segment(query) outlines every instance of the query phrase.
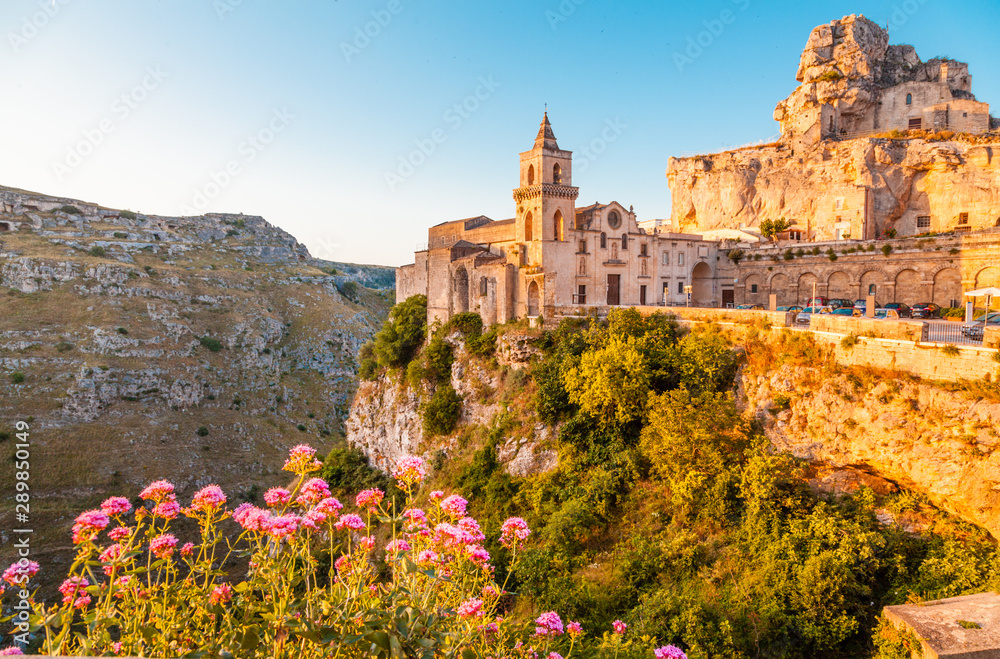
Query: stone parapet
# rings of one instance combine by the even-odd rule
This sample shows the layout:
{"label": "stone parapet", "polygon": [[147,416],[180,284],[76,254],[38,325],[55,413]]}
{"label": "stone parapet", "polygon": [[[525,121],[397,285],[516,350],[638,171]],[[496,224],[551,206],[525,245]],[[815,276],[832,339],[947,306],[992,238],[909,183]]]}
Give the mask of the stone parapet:
{"label": "stone parapet", "polygon": [[883,615],[898,629],[912,632],[922,644],[922,656],[926,659],[934,659],[946,657],[950,659],[979,659],[1000,658],[1000,595],[994,592],[987,592],[920,603],[884,607]]}
{"label": "stone parapet", "polygon": [[846,335],[852,334],[866,336],[874,338],[883,338],[917,342],[926,340],[927,334],[927,324],[921,321],[889,320],[879,320],[827,314],[820,315],[814,314],[810,317],[809,329],[816,331],[836,333]]}

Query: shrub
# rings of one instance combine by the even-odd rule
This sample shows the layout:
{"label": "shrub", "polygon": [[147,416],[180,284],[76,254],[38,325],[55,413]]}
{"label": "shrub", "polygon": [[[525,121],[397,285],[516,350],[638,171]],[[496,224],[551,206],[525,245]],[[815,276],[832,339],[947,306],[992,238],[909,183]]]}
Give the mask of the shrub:
{"label": "shrub", "polygon": [[450,434],[454,429],[461,415],[462,407],[462,399],[449,383],[445,383],[437,387],[433,396],[424,406],[423,415],[423,427],[425,435],[429,437]]}
{"label": "shrub", "polygon": [[298,431],[302,432],[306,432],[307,428],[304,424],[298,424],[296,427]]}
{"label": "shrub", "polygon": [[115,330],[121,335],[126,335],[130,332],[124,327],[119,327]]}
{"label": "shrub", "polygon": [[835,252],[832,248],[829,248],[826,253],[828,258],[831,262],[835,261],[839,258]]}
{"label": "shrub", "polygon": [[59,210],[64,213],[71,215],[81,215],[81,211],[76,207],[72,205],[62,205]]}
{"label": "shrub", "polygon": [[119,217],[130,220],[137,220],[137,214],[129,210],[124,210],[119,212]]}
{"label": "shrub", "polygon": [[196,431],[197,436],[202,437],[208,436],[210,432],[208,427],[203,425],[199,427]]}
{"label": "shrub", "polygon": [[784,260],[789,261],[793,260],[795,258],[795,254],[791,248],[787,248],[789,249],[786,249],[783,255]]}
{"label": "shrub", "polygon": [[941,348],[942,353],[946,355],[952,357],[960,355],[960,349],[956,345],[952,344],[947,344]]}
{"label": "shrub", "polygon": [[55,345],[56,350],[61,353],[70,351],[74,349],[75,345],[68,342],[62,341]]}
{"label": "shrub", "polygon": [[148,265],[145,265],[143,269],[147,274],[152,275],[156,272],[154,268]]}
{"label": "shrub", "polygon": [[350,301],[357,301],[357,297],[359,292],[359,288],[357,283],[349,280],[337,286],[339,293]]}
{"label": "shrub", "polygon": [[825,72],[814,80],[821,82],[835,82],[840,80],[846,77],[841,73],[834,69]]}
{"label": "shrub", "polygon": [[427,308],[426,296],[416,295],[394,306],[383,328],[376,334],[373,350],[378,365],[382,367],[402,368],[409,364],[425,340],[427,328],[426,322]]}
{"label": "shrub", "polygon": [[787,394],[777,394],[772,399],[773,404],[772,411],[778,411],[790,409],[791,399]]}
{"label": "shrub", "polygon": [[738,265],[743,258],[744,254],[743,250],[739,249],[730,249],[727,254],[728,258],[735,264]]}
{"label": "shrub", "polygon": [[223,344],[217,339],[207,336],[203,336],[198,338],[200,345],[214,353],[221,351],[223,348]]}
{"label": "shrub", "polygon": [[113,234],[115,239],[127,239],[128,235],[128,234],[121,232],[116,232]]}
{"label": "shrub", "polygon": [[89,251],[89,255],[96,257],[102,257],[106,256],[106,250],[101,246],[93,246]]}
{"label": "shrub", "polygon": [[24,373],[20,372],[13,372],[10,376],[10,380],[12,384],[20,384],[24,383],[26,378]]}
{"label": "shrub", "polygon": [[885,257],[888,257],[889,255],[892,251],[892,247],[890,244],[886,244],[882,246],[881,251]]}
{"label": "shrub", "polygon": [[812,255],[817,255],[821,254],[821,250],[819,246],[817,245],[816,247],[815,245],[811,251]]}
{"label": "shrub", "polygon": [[844,337],[840,342],[841,347],[848,350],[852,348],[859,342],[859,338],[857,334],[851,333]]}
{"label": "shrub", "polygon": [[886,230],[885,235],[887,239],[893,239],[895,238],[897,234],[897,230],[894,228],[890,228]]}

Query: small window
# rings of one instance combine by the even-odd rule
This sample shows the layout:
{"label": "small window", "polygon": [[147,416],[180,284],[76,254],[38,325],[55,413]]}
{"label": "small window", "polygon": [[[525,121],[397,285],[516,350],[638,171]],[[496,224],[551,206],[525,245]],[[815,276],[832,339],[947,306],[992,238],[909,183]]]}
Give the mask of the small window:
{"label": "small window", "polygon": [[646,305],[646,297],[647,285],[640,285],[640,296],[639,305]]}
{"label": "small window", "polygon": [[684,290],[683,291],[684,287],[683,281],[679,281],[677,285],[677,293],[679,294],[683,294]]}
{"label": "small window", "polygon": [[907,94],[906,99],[906,105],[912,105],[912,94]]}
{"label": "small window", "polygon": [[602,232],[600,235],[600,247],[604,250],[607,246],[607,238],[606,233]]}
{"label": "small window", "polygon": [[908,126],[910,130],[922,130],[922,118],[913,118],[909,119]]}
{"label": "small window", "polygon": [[586,304],[586,285],[582,285],[578,285],[578,289],[576,294],[574,297],[574,304]]}
{"label": "small window", "polygon": [[835,210],[839,211],[844,209],[844,199],[842,198],[837,198],[835,201]]}
{"label": "small window", "polygon": [[959,214],[958,223],[960,225],[969,225],[969,213],[964,212]]}
{"label": "small window", "polygon": [[667,300],[670,294],[670,282],[662,282],[662,292],[663,304],[667,304]]}
{"label": "small window", "polygon": [[868,295],[873,296],[875,296],[877,287],[876,284],[870,284],[868,288]]}
{"label": "small window", "polygon": [[684,266],[685,262],[685,254],[682,252],[678,254],[677,263],[678,266]]}
{"label": "small window", "polygon": [[929,228],[931,225],[931,216],[923,216],[917,216],[917,228]]}
{"label": "small window", "polygon": [[967,118],[968,117],[968,113],[966,112],[963,113],[963,118]]}
{"label": "small window", "polygon": [[627,234],[623,234],[621,238],[621,247],[623,251],[627,250],[628,246],[628,236]]}
{"label": "small window", "polygon": [[669,266],[670,264],[670,253],[666,251],[665,250],[662,254],[662,265]]}
{"label": "small window", "polygon": [[611,229],[618,229],[621,225],[621,217],[617,211],[611,211],[608,216],[608,224]]}
{"label": "small window", "polygon": [[557,184],[561,184],[561,167],[557,162],[553,167],[553,183]]}
{"label": "small window", "polygon": [[756,284],[751,284],[751,293],[755,293],[754,294],[758,292],[758,285]]}
{"label": "small window", "polygon": [[533,185],[535,176],[534,166],[530,164],[527,176],[527,181],[528,185]]}
{"label": "small window", "polygon": [[580,240],[579,243],[579,253],[587,253],[587,241],[585,240]]}
{"label": "small window", "polygon": [[640,247],[640,255],[642,256],[646,256],[648,255],[647,248],[647,244],[641,244]]}
{"label": "small window", "polygon": [[480,296],[488,296],[488,280],[484,277],[480,279]]}

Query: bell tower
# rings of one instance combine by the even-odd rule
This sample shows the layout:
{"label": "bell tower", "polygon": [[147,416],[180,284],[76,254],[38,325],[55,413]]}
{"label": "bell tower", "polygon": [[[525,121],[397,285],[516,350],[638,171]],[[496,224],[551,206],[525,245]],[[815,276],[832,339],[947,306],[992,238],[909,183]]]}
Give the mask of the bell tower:
{"label": "bell tower", "polygon": [[572,186],[572,152],[559,148],[546,112],[541,123],[533,148],[520,154],[520,186],[512,192],[516,205],[516,241],[527,245],[527,260],[534,265],[541,265],[541,245],[548,242],[570,240],[570,231],[574,228],[575,216],[575,201],[578,195],[578,188]]}

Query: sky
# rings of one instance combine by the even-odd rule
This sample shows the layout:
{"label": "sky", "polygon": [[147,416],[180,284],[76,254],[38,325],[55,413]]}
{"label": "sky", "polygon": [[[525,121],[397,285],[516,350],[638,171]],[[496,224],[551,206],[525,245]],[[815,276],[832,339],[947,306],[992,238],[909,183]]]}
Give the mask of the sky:
{"label": "sky", "polygon": [[920,0],[783,2],[756,0],[706,0],[701,2],[565,0],[5,0],[0,7],[0,82],[0,184],[163,216],[231,211],[263,216],[304,242],[315,256],[331,260],[390,265],[409,263],[433,224],[482,214],[499,220],[513,216],[519,152],[531,149],[545,106],[561,148],[574,151],[574,184],[580,188],[579,205],[616,200],[634,206],[640,220],[670,217],[670,196],[665,174],[668,157],[722,150],[774,137],[778,132],[772,109],[794,89],[799,57],[813,27],[856,12],[890,28],[890,43],[912,43],[923,60],[943,55],[970,63],[974,92],[981,101],[1000,104],[999,2],[995,0]]}

